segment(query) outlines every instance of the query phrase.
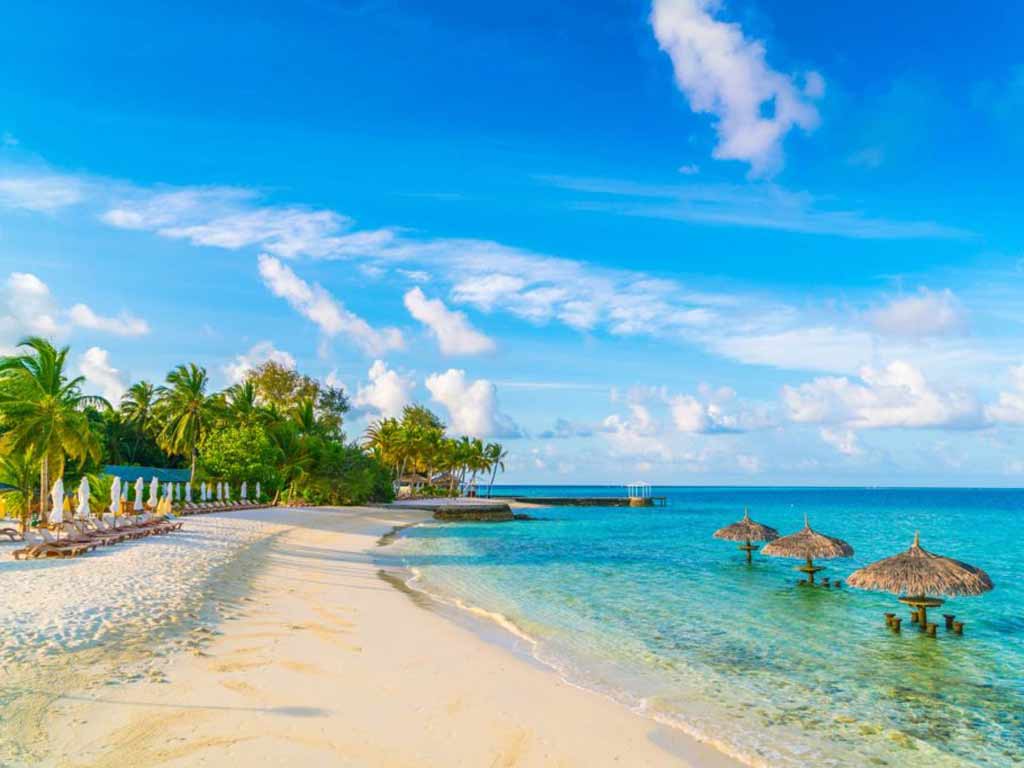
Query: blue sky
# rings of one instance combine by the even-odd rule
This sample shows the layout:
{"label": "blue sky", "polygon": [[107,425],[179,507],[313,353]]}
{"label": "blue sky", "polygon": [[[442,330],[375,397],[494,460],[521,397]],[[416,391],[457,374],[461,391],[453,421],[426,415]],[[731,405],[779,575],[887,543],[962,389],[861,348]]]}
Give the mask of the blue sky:
{"label": "blue sky", "polygon": [[69,345],[92,390],[115,396],[132,379],[159,379],[178,361],[201,362],[221,387],[269,355],[346,387],[356,403],[348,433],[412,400],[429,403],[458,431],[502,439],[511,451],[508,480],[534,482],[1021,485],[1024,412],[1024,254],[1018,186],[1024,164],[1024,59],[1019,52],[1024,14],[1009,4],[948,4],[941,15],[924,3],[821,4],[683,0],[644,2],[482,4],[382,2],[211,3],[186,11],[177,3],[19,4],[7,10],[0,43],[0,345],[8,350],[26,333],[45,333]]}

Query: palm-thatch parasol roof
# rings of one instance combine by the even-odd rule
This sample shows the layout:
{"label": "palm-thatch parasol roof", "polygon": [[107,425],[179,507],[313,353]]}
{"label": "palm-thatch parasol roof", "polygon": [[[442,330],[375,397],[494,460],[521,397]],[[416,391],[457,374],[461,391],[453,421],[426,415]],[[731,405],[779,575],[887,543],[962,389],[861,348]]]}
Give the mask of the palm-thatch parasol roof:
{"label": "palm-thatch parasol roof", "polygon": [[805,527],[800,531],[775,540],[766,545],[762,551],[765,555],[797,559],[827,559],[852,556],[854,552],[853,548],[845,541],[816,532],[810,526],[805,515]]}
{"label": "palm-thatch parasol roof", "polygon": [[978,595],[993,589],[993,584],[989,576],[979,568],[954,559],[937,555],[922,548],[919,542],[919,534],[915,533],[914,542],[908,550],[878,561],[856,571],[847,580],[848,584],[858,588],[914,596],[940,596]]}
{"label": "palm-thatch parasol roof", "polygon": [[749,513],[745,508],[742,520],[715,531],[713,538],[741,542],[750,542],[773,541],[779,537],[778,531],[768,526],[758,523],[750,518]]}

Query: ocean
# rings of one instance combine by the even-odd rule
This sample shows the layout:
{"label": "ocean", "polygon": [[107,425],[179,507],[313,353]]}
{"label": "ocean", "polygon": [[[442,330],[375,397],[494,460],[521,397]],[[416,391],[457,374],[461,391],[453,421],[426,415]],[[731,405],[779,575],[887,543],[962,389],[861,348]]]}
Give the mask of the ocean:
{"label": "ocean", "polygon": [[[987,489],[655,487],[654,494],[668,497],[665,508],[553,507],[530,511],[541,520],[511,523],[426,524],[407,530],[388,552],[413,572],[412,585],[451,603],[492,616],[527,640],[531,653],[571,683],[603,693],[663,723],[683,729],[753,766],[1024,766],[1024,490]],[[788,534],[802,528],[805,512],[815,530],[847,540],[856,552],[852,558],[820,562],[827,567],[819,576],[843,579],[856,568],[907,548],[918,530],[924,548],[977,565],[987,571],[997,587],[983,596],[952,599],[929,615],[941,625],[936,639],[911,629],[907,608],[890,595],[853,590],[797,587],[796,562],[756,555],[749,566],[735,544],[711,538],[715,530],[740,518],[745,507],[755,519]],[[494,496],[622,496],[622,487],[495,486]],[[963,637],[945,633],[941,613],[953,613],[967,625]],[[895,635],[884,626],[884,612],[904,616],[904,632]]]}

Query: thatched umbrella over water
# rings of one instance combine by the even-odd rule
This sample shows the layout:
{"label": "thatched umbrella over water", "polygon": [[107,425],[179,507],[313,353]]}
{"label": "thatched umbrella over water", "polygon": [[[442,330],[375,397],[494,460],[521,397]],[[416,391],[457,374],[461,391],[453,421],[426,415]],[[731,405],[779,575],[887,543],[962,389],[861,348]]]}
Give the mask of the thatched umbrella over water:
{"label": "thatched umbrella over water", "polygon": [[900,595],[900,601],[918,609],[921,628],[927,629],[927,607],[939,607],[943,601],[938,597],[973,596],[992,590],[994,586],[989,576],[979,568],[954,559],[937,555],[920,547],[919,534],[915,533],[913,544],[909,549],[896,555],[880,560],[854,572],[847,580],[850,585],[862,589],[887,592]]}
{"label": "thatched umbrella over water", "polygon": [[775,529],[752,520],[746,508],[742,520],[720,529],[713,534],[714,538],[731,541],[741,542],[739,549],[745,551],[747,562],[752,562],[752,551],[756,548],[752,542],[769,542],[778,538],[779,534]]}
{"label": "thatched umbrella over water", "polygon": [[762,551],[769,556],[806,560],[805,564],[796,569],[807,574],[809,583],[813,585],[815,581],[815,576],[823,567],[814,565],[813,559],[830,559],[853,556],[854,549],[845,541],[819,533],[812,529],[805,514],[805,525],[802,530],[770,542]]}

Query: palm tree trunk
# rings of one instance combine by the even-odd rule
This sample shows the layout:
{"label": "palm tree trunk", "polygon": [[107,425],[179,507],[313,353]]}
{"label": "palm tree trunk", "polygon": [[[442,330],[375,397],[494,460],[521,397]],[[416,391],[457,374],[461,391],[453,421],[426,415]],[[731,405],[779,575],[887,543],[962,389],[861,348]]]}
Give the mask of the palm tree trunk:
{"label": "palm tree trunk", "polygon": [[197,454],[196,448],[193,446],[191,457],[190,482],[194,482],[196,466]]}
{"label": "palm tree trunk", "polygon": [[40,516],[44,524],[48,522],[48,514],[45,501],[49,484],[49,472],[48,451],[44,450],[40,467]]}
{"label": "palm tree trunk", "polygon": [[497,462],[492,467],[491,475],[488,487],[488,498],[492,497],[492,490],[497,470]]}

